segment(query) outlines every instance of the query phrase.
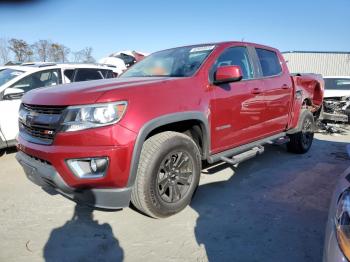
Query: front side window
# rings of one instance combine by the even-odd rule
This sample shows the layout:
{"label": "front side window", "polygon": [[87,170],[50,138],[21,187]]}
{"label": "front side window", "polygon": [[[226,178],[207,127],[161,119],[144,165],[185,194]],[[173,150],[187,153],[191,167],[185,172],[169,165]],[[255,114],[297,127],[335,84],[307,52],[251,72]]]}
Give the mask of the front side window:
{"label": "front side window", "polygon": [[17,70],[15,70],[10,68],[6,68],[0,71],[0,86],[1,86],[18,76],[19,76],[25,72]]}
{"label": "front side window", "polygon": [[223,66],[239,66],[241,69],[243,76],[242,80],[243,79],[245,80],[254,78],[254,71],[249,59],[249,56],[248,51],[246,47],[230,47],[223,51],[223,52],[215,62],[211,70],[211,78],[213,78],[213,75],[218,67]]}
{"label": "front side window", "polygon": [[36,88],[43,87],[53,86],[57,85],[61,83],[61,77],[60,72],[57,68],[53,70],[48,70],[37,72],[25,77],[14,84],[10,87],[21,89],[25,92]]}
{"label": "front side window", "polygon": [[256,48],[256,52],[261,66],[262,71],[262,75],[265,77],[274,76],[279,75],[282,71],[281,65],[277,55],[274,51],[266,50],[267,49]]}
{"label": "front side window", "polygon": [[194,75],[204,61],[209,55],[215,47],[214,45],[206,45],[204,46],[195,46],[175,48],[162,51],[152,54],[134,65],[124,73],[121,77],[155,77],[159,76],[176,77],[188,77]]}
{"label": "front side window", "polygon": [[350,90],[350,78],[324,78],[325,84],[325,89],[328,90]]}

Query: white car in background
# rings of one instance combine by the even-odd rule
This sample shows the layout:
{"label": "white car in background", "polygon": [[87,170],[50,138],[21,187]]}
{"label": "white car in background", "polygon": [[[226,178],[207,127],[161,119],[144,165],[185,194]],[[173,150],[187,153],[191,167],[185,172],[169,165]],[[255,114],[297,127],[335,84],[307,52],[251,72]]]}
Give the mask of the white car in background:
{"label": "white car in background", "polygon": [[18,130],[18,112],[23,94],[26,92],[36,88],[42,87],[53,86],[66,83],[111,78],[114,76],[114,68],[109,66],[90,64],[66,64],[44,63],[29,63],[20,65],[0,67],[0,150],[15,145],[15,140]]}
{"label": "white car in background", "polygon": [[324,97],[350,97],[350,76],[325,76],[323,78],[325,82],[325,90]]}
{"label": "white car in background", "polygon": [[350,76],[327,76],[323,78],[325,82],[325,90],[324,95],[323,108],[319,119],[328,122],[345,123],[350,124]]}

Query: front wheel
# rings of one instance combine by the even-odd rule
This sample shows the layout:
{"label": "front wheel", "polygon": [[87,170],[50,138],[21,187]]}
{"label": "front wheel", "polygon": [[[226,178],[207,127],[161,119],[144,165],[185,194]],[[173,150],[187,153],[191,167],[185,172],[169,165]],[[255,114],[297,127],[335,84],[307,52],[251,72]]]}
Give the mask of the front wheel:
{"label": "front wheel", "polygon": [[290,142],[287,143],[287,147],[288,151],[295,153],[302,154],[307,152],[310,148],[312,144],[314,135],[314,119],[313,114],[309,111],[304,109],[301,113],[299,121],[299,125],[301,129],[299,132],[293,134],[289,134]]}
{"label": "front wheel", "polygon": [[201,167],[201,159],[199,150],[195,142],[189,137],[181,133],[167,131],[155,135],[146,140],[142,149],[135,184],[132,193],[131,200],[134,206],[142,212],[152,217],[158,218],[167,217],[179,212],[187,206],[190,202],[193,194],[199,182]]}

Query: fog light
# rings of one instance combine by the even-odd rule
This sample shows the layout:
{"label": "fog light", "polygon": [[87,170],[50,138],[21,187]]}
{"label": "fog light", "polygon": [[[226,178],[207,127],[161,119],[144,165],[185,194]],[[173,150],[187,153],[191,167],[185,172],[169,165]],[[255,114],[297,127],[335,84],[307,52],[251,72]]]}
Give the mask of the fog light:
{"label": "fog light", "polygon": [[99,157],[95,158],[89,158],[75,159],[71,159],[67,160],[67,164],[69,168],[73,173],[76,176],[80,178],[100,178],[105,176],[109,162],[107,157]]}
{"label": "fog light", "polygon": [[97,171],[97,164],[95,159],[92,159],[90,162],[90,166],[92,171],[95,172]]}

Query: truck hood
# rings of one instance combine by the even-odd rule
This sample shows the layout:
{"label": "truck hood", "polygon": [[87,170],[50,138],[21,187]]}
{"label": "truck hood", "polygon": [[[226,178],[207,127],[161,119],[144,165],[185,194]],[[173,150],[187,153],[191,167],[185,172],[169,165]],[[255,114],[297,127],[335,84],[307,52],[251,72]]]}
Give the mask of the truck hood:
{"label": "truck hood", "polygon": [[154,85],[159,84],[165,81],[178,79],[177,78],[163,77],[131,77],[129,78],[119,78],[72,83],[68,84],[60,85],[53,87],[47,87],[35,89],[25,94],[22,99],[23,103],[37,105],[75,105],[90,104],[94,103],[105,93],[112,90],[139,87],[147,85]]}

